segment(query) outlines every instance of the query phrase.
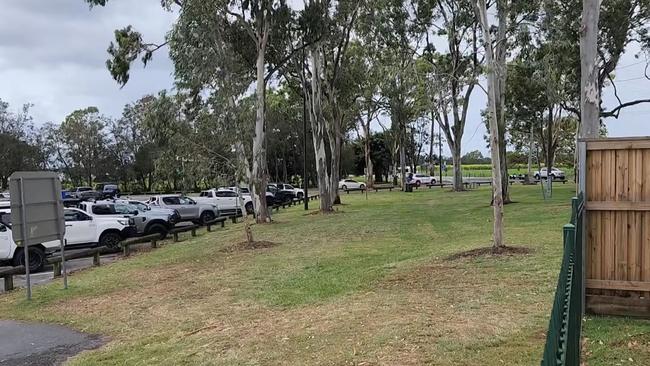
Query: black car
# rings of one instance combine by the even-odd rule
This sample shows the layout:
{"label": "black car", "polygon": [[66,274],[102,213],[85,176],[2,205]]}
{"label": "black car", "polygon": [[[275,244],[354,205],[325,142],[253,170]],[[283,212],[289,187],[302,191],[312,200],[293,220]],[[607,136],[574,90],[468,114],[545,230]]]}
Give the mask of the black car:
{"label": "black car", "polygon": [[[291,191],[283,190],[279,190],[276,186],[268,185],[267,188],[267,192],[273,193],[273,204],[279,204],[293,201],[296,197],[295,192]],[[267,204],[268,204],[270,197],[267,196]]]}

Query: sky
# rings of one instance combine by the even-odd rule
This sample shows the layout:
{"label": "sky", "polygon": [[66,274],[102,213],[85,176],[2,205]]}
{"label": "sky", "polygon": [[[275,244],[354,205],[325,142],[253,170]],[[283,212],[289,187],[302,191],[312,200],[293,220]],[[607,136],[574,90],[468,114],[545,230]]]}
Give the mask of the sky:
{"label": "sky", "polygon": [[[122,88],[110,77],[105,65],[108,43],[114,39],[114,29],[130,25],[142,33],[145,41],[160,42],[175,20],[176,15],[162,10],[159,0],[111,0],[106,7],[91,8],[82,0],[3,0],[0,24],[0,99],[10,103],[11,109],[18,111],[24,103],[33,103],[32,114],[37,125],[47,122],[59,123],[72,111],[94,105],[104,114],[116,118],[120,116],[124,106],[147,94],[153,94],[163,89],[173,89],[173,67],[165,48],[156,54],[145,69],[140,62],[133,64],[130,81]],[[631,49],[623,57],[616,72],[620,96],[623,101],[650,97],[650,80],[644,79],[645,57],[635,58],[636,49]],[[650,136],[647,119],[650,113],[650,103],[628,108],[622,111],[619,120],[609,118],[606,122],[610,136]],[[485,108],[486,96],[478,87],[472,96],[463,142],[463,153],[478,149],[489,156],[484,139],[485,127],[481,122],[480,111]],[[610,109],[616,102],[611,89],[606,89],[603,96],[604,105]],[[449,156],[449,150],[444,144],[442,153]]]}

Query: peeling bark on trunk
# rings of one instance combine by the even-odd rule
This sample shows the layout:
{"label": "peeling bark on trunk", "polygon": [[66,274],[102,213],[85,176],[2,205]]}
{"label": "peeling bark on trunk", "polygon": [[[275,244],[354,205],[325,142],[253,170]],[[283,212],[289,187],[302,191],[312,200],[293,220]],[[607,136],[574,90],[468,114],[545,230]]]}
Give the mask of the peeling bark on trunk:
{"label": "peeling bark on trunk", "polygon": [[364,139],[364,150],[366,170],[366,183],[368,188],[372,188],[374,185],[374,169],[371,156],[371,134],[370,125],[373,118],[373,111],[369,107],[366,113],[366,120],[362,122],[363,127]]}
{"label": "peeling bark on trunk", "polygon": [[581,77],[581,118],[580,137],[585,138],[595,138],[599,136],[600,122],[600,95],[598,79],[599,74],[597,58],[598,25],[600,12],[600,0],[583,0],[582,22],[580,32]]}
{"label": "peeling bark on trunk", "polygon": [[252,195],[256,221],[258,223],[265,223],[271,221],[266,201],[266,189],[268,177],[267,157],[265,143],[266,137],[265,114],[265,58],[266,40],[264,36],[259,42],[256,64],[256,111],[255,132],[253,140],[252,190]]}
{"label": "peeling bark on trunk", "polygon": [[463,191],[464,189],[462,176],[462,172],[461,153],[460,146],[456,145],[451,149],[452,154],[453,172],[453,177],[454,181],[453,183],[454,191]]}
{"label": "peeling bark on trunk", "polygon": [[311,65],[312,69],[311,88],[311,94],[306,94],[309,100],[310,124],[311,125],[316,164],[317,177],[320,199],[320,212],[331,212],[333,209],[333,202],[331,199],[331,183],[328,171],[328,164],[325,144],[326,128],[322,112],[322,93],[320,76],[321,74],[321,67],[320,54],[316,46],[310,52]]}
{"label": "peeling bark on trunk", "polygon": [[481,26],[484,41],[485,51],[485,58],[487,67],[488,95],[488,104],[492,169],[493,180],[492,184],[493,196],[493,211],[494,215],[493,240],[493,250],[497,250],[504,245],[503,230],[503,203],[501,167],[499,148],[500,146],[498,126],[498,119],[496,102],[497,84],[497,77],[498,67],[495,62],[490,31],[490,26],[488,22],[486,0],[477,0],[476,6]]}

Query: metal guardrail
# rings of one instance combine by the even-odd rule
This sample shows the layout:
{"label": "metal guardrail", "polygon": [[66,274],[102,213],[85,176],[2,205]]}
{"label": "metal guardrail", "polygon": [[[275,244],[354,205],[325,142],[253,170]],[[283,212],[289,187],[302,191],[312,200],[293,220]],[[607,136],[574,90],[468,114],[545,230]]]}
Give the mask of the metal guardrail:
{"label": "metal guardrail", "polygon": [[563,229],[564,247],[564,253],[553,307],[550,318],[543,358],[541,362],[541,366],[580,366],[581,348],[581,324],[584,298],[583,289],[582,227],[584,212],[584,197],[582,193],[572,199],[572,208],[571,223],[565,225]]}

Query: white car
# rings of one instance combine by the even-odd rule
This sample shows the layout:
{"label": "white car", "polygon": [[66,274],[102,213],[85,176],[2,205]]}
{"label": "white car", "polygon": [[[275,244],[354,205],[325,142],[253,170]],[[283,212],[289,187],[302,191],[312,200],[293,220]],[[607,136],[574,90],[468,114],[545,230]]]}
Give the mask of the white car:
{"label": "white car", "polygon": [[436,179],[434,177],[424,174],[414,174],[412,180],[415,185],[419,187],[421,185],[427,185],[434,184],[436,183]]}
{"label": "white car", "polygon": [[89,244],[105,246],[111,249],[117,249],[121,241],[128,237],[136,235],[136,229],[133,225],[133,219],[117,217],[94,215],[75,208],[65,208],[64,213],[66,232],[65,236],[66,246],[72,246]]}
{"label": "white car", "polygon": [[366,186],[365,183],[356,181],[351,179],[342,179],[344,180],[340,180],[338,185],[340,190],[341,189],[345,191],[352,190],[365,190]]}
{"label": "white car", "polygon": [[195,199],[197,203],[209,204],[216,205],[218,208],[220,213],[228,215],[233,214],[238,215],[245,209],[248,214],[253,214],[253,205],[252,198],[249,196],[238,195],[237,192],[227,189],[222,190],[210,189],[201,192],[199,196]]}
{"label": "white car", "polygon": [[[17,246],[13,240],[9,210],[8,209],[0,211],[0,262],[4,262],[14,266],[19,266],[24,265],[24,249]],[[60,241],[50,241],[37,245],[33,245],[29,247],[29,253],[30,271],[35,272],[39,271],[44,266],[47,255],[60,248]]]}
{"label": "white car", "polygon": [[[550,175],[552,180],[564,180],[565,178],[565,173],[559,169],[558,169],[554,167],[551,170]],[[539,171],[534,173],[534,178],[538,180],[541,178],[542,179],[547,179],[548,175],[547,168],[545,167]]]}
{"label": "white car", "polygon": [[0,199],[4,199],[9,200],[10,198],[10,193],[8,192],[0,192]]}

